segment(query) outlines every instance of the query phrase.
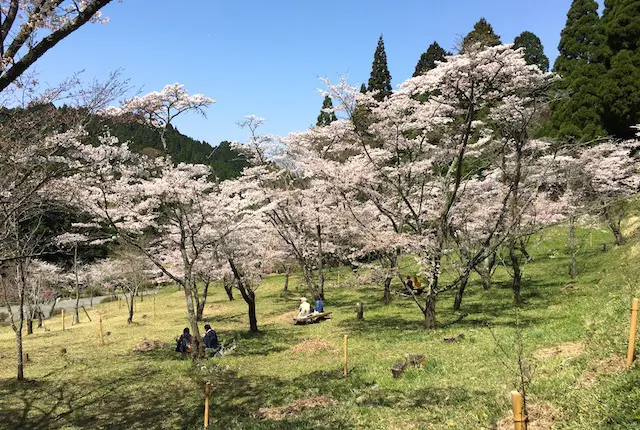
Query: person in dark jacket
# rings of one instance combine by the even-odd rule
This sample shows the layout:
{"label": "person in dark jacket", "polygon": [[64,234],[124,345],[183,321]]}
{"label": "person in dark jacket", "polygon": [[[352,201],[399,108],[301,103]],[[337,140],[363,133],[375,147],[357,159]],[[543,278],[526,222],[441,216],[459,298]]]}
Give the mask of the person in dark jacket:
{"label": "person in dark jacket", "polygon": [[189,328],[184,328],[183,333],[177,341],[176,350],[177,352],[188,353],[192,352],[192,349],[191,345],[192,341],[192,337],[190,334]]}
{"label": "person in dark jacket", "polygon": [[221,346],[218,340],[217,334],[208,323],[204,326],[205,332],[203,339],[203,343],[205,344],[205,348],[208,353],[210,351],[215,353],[220,350]]}

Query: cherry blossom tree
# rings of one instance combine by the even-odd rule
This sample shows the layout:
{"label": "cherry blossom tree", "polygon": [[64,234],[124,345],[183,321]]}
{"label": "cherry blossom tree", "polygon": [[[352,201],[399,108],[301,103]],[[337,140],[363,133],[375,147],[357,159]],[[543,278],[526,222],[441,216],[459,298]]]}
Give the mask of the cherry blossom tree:
{"label": "cherry blossom tree", "polygon": [[119,108],[111,107],[103,110],[101,114],[121,117],[121,116],[129,114],[142,119],[142,121],[154,127],[158,128],[163,146],[164,150],[167,151],[167,144],[165,138],[166,132],[174,119],[180,115],[189,112],[196,113],[206,117],[205,108],[216,102],[214,100],[201,94],[197,94],[189,95],[183,84],[175,83],[176,84],[166,85],[160,92],[156,91],[140,97],[134,97],[124,102]]}
{"label": "cherry blossom tree", "polygon": [[30,66],[61,41],[87,23],[105,23],[109,20],[102,15],[101,10],[114,0],[1,0],[0,5],[0,93],[17,80]]}

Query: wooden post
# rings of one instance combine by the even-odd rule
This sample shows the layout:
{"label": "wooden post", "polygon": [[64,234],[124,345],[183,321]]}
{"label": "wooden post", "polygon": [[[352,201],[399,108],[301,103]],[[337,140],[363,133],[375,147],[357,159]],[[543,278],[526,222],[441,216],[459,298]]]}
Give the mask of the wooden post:
{"label": "wooden post", "polygon": [[99,330],[100,342],[101,346],[104,346],[104,342],[103,331],[102,317],[100,315],[99,322]]}
{"label": "wooden post", "polygon": [[348,344],[348,340],[347,342],[348,336],[346,335],[344,335],[344,367],[343,372],[344,376],[347,376],[348,370],[347,371],[348,365],[348,354],[347,350],[348,350],[347,346]]}
{"label": "wooden post", "polygon": [[526,417],[524,414],[524,405],[522,396],[520,392],[516,391],[511,391],[511,397],[513,410],[514,430],[527,430]]}
{"label": "wooden post", "polygon": [[92,321],[87,311],[84,306],[81,306],[83,310],[90,322]]}
{"label": "wooden post", "polygon": [[156,298],[154,294],[153,301],[153,316],[155,319],[156,313]]}
{"label": "wooden post", "polygon": [[593,247],[593,232],[591,231],[590,230],[589,239],[590,248]]}
{"label": "wooden post", "polygon": [[634,350],[636,333],[637,323],[637,318],[639,303],[639,299],[635,298],[632,303],[631,314],[631,322],[629,338],[629,343],[626,366],[628,370],[632,364],[634,356]]}
{"label": "wooden post", "polygon": [[209,402],[211,387],[210,382],[206,382],[205,391],[205,400],[204,421],[204,428],[208,430],[209,422]]}
{"label": "wooden post", "polygon": [[61,313],[62,327],[63,332],[65,329],[65,316],[64,309],[62,309]]}

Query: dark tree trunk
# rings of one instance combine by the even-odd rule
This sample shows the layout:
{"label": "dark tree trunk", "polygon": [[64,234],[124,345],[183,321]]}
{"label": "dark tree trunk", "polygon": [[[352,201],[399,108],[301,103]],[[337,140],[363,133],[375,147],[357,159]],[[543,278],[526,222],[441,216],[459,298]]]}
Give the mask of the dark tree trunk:
{"label": "dark tree trunk", "polygon": [[32,316],[27,316],[27,335],[33,334],[33,319],[30,317]]}
{"label": "dark tree trunk", "polygon": [[391,292],[390,288],[392,280],[392,276],[388,276],[385,278],[384,285],[384,303],[385,305],[389,305],[391,301]]}
{"label": "dark tree trunk", "polygon": [[43,312],[39,309],[37,314],[38,318],[38,324],[37,328],[42,328],[43,324]]}
{"label": "dark tree trunk", "polygon": [[188,320],[191,328],[192,340],[192,353],[194,357],[199,358],[204,357],[204,346],[201,341],[201,337],[193,301],[193,286],[190,281],[191,277],[190,273],[185,273],[184,282],[181,286],[183,290],[187,307]]}
{"label": "dark tree trunk", "polygon": [[572,279],[576,279],[577,275],[577,253],[575,239],[576,224],[575,223],[575,216],[572,214],[570,217],[569,242],[571,258],[571,263],[570,274]]}
{"label": "dark tree trunk", "polygon": [[[198,321],[202,321],[203,315],[207,300],[210,282],[211,281],[207,280],[204,286],[202,295],[197,302],[197,319]],[[196,297],[198,297],[198,293],[196,289],[195,293]]]}
{"label": "dark tree trunk", "polygon": [[288,291],[290,274],[290,268],[288,265],[286,268],[285,278],[284,289],[285,293],[286,292]]}
{"label": "dark tree trunk", "polygon": [[360,302],[359,301],[356,305],[356,309],[357,317],[358,320],[363,320],[364,318],[364,304]]}
{"label": "dark tree trunk", "polygon": [[250,331],[254,333],[260,331],[258,330],[256,309],[255,292],[248,287],[244,283],[243,277],[236,265],[233,259],[229,259],[228,261],[235,278],[237,287],[248,306],[248,312]]}
{"label": "dark tree trunk", "polygon": [[484,291],[485,290],[489,290],[492,285],[492,278],[496,260],[496,252],[494,251],[476,268],[476,272],[480,275]]}
{"label": "dark tree trunk", "polygon": [[24,369],[23,354],[22,331],[22,320],[20,320],[18,330],[15,331],[16,336],[17,358],[17,380],[21,382],[24,378]]}
{"label": "dark tree trunk", "polygon": [[253,291],[247,291],[250,298],[247,302],[248,308],[248,313],[250,329],[251,332],[258,332],[255,296]]}
{"label": "dark tree trunk", "polygon": [[509,245],[509,253],[513,272],[512,287],[514,295],[514,303],[519,306],[522,302],[521,297],[521,286],[522,274],[520,266],[520,259],[516,252],[515,243],[512,239]]}
{"label": "dark tree trunk", "polygon": [[127,321],[128,324],[131,324],[133,320],[134,312],[134,306],[135,294],[131,294],[129,302],[129,313]]}
{"label": "dark tree trunk", "polygon": [[436,293],[434,288],[430,288],[427,298],[425,308],[424,315],[425,321],[425,325],[427,329],[436,329]]}
{"label": "dark tree trunk", "polygon": [[225,290],[228,297],[229,301],[233,301],[234,300],[233,293],[233,287],[234,286],[225,284],[224,287]]}
{"label": "dark tree trunk", "polygon": [[456,293],[456,295],[454,301],[453,309],[456,311],[460,310],[462,302],[463,295],[467,286],[469,277],[469,273],[466,273],[462,278],[460,281],[460,285]]}
{"label": "dark tree trunk", "polygon": [[79,323],[79,311],[80,289],[78,276],[77,261],[77,243],[74,248],[74,267],[75,281],[75,285],[76,301],[74,311],[74,318],[73,322]]}

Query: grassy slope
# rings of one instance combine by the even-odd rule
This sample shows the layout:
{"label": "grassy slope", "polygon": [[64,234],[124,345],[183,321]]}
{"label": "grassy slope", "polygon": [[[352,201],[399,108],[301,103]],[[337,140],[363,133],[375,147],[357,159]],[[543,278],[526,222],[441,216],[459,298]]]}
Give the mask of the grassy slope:
{"label": "grassy slope", "polygon": [[[111,302],[90,311],[94,321],[81,323],[62,332],[59,318],[47,322],[47,331],[40,329],[25,339],[25,351],[32,358],[25,371],[28,382],[14,383],[14,336],[9,327],[0,327],[0,428],[74,428],[147,429],[201,428],[203,380],[211,380],[213,387],[212,428],[334,429],[339,428],[442,428],[489,429],[509,411],[508,392],[515,387],[515,377],[502,362],[512,365],[515,359],[499,351],[485,322],[490,322],[495,335],[507,349],[514,345],[514,317],[506,271],[500,269],[496,276],[496,287],[484,293],[475,279],[463,303],[463,312],[470,314],[459,323],[432,331],[422,330],[420,313],[411,301],[398,297],[386,308],[381,302],[382,290],[373,286],[343,286],[353,277],[344,270],[341,288],[335,287],[336,273],[332,275],[325,305],[334,312],[332,320],[311,326],[291,326],[286,314],[297,307],[295,282],[289,295],[281,293],[282,277],[269,276],[257,293],[260,335],[247,334],[246,308],[241,299],[229,303],[222,289],[215,290],[205,314],[224,341],[236,336],[239,346],[234,354],[207,362],[204,371],[173,353],[174,340],[186,323],[183,294],[172,287],[157,295],[157,316],[153,316],[151,298],[140,303],[135,325],[126,326],[126,310]],[[599,244],[589,248],[587,231],[581,231],[580,277],[573,285],[567,275],[566,230],[546,231],[532,246],[533,261],[525,268],[524,309],[520,312],[526,353],[534,369],[529,403],[549,402],[561,411],[556,429],[640,428],[640,370],[598,376],[596,384],[579,389],[583,375],[599,359],[625,355],[630,297],[639,296],[640,271],[635,263],[640,253],[640,244],[633,243],[601,253]],[[331,396],[338,404],[327,409],[309,409],[284,421],[260,420],[257,409],[285,405],[295,400],[323,395]],[[532,359],[534,351],[566,342],[584,342],[587,350],[576,357],[558,356],[541,360]],[[410,369],[401,380],[392,379],[389,368],[407,353],[426,353],[426,369]],[[289,349],[306,338],[321,338],[331,343],[334,349],[296,355]],[[145,338],[163,340],[170,345],[164,350],[136,354],[131,348]],[[341,373],[342,335],[350,335],[350,375],[345,379]],[[438,303],[440,323],[456,319],[450,295]],[[97,321],[100,312],[104,321],[107,345],[99,348]],[[354,307],[357,300],[366,303],[365,321],[356,321]],[[442,337],[464,332],[466,338],[458,343],[443,343]],[[594,232],[595,244],[612,241],[606,232]]]}

